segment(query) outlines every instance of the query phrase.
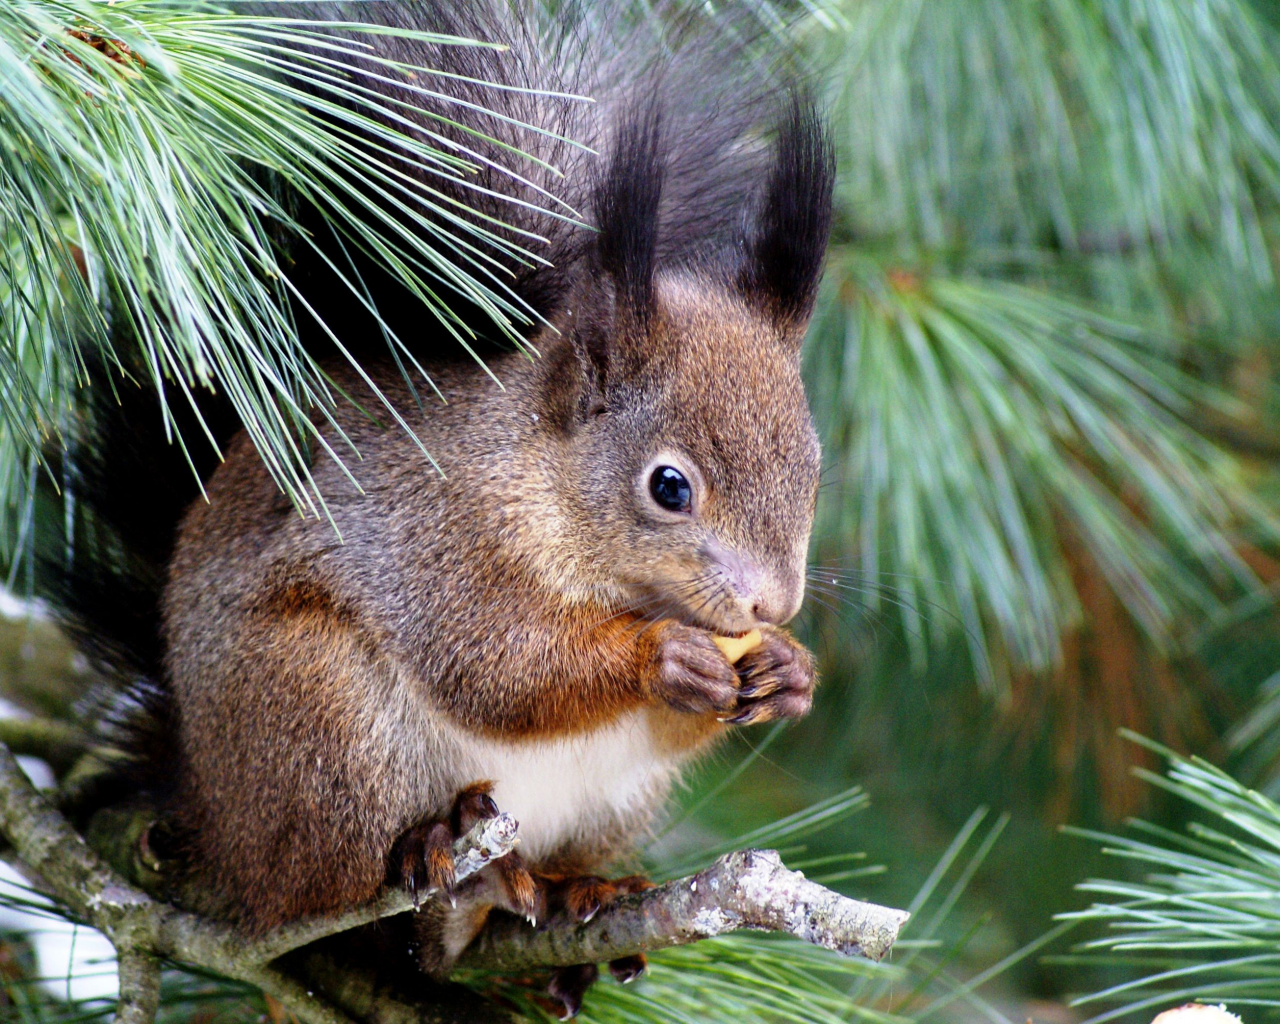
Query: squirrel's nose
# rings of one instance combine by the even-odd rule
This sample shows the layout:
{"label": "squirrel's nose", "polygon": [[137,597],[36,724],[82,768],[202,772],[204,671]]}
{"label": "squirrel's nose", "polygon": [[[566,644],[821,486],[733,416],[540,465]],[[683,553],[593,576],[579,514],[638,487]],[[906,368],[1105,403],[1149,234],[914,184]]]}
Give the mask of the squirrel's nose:
{"label": "squirrel's nose", "polygon": [[752,608],[752,613],[758,621],[775,625],[780,625],[790,620],[798,612],[803,596],[803,587],[789,587],[784,584],[778,583],[764,586],[756,596]]}
{"label": "squirrel's nose", "polygon": [[775,621],[772,610],[764,601],[757,599],[752,607],[752,615],[759,621],[771,623]]}
{"label": "squirrel's nose", "polygon": [[740,609],[744,614],[748,610],[757,623],[779,625],[791,619],[798,611],[803,594],[803,582],[780,577],[764,569],[754,561],[712,539],[708,539],[703,548],[703,555],[717,564],[727,577],[738,599]]}

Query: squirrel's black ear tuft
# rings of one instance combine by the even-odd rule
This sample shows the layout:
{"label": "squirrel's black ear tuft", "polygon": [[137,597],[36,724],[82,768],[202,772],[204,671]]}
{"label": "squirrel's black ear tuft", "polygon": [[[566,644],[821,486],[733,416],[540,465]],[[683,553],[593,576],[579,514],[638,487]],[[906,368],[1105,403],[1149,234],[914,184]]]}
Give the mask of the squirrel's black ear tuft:
{"label": "squirrel's black ear tuft", "polygon": [[625,380],[642,366],[647,356],[646,331],[653,308],[660,208],[665,168],[662,145],[660,108],[653,102],[636,106],[621,121],[606,165],[593,183],[591,209],[598,231],[593,237],[594,257],[589,263],[591,276],[583,280],[586,301],[578,303],[576,320],[571,337],[587,382],[583,395],[586,406],[598,401],[610,385]]}
{"label": "squirrel's black ear tuft", "polygon": [[612,277],[618,298],[628,312],[642,323],[647,320],[654,301],[653,287],[664,171],[661,112],[655,104],[638,106],[624,119],[612,144],[612,154],[606,169],[594,186],[593,211],[598,232],[595,243],[600,269]]}
{"label": "squirrel's black ear tuft", "polygon": [[835,167],[834,154],[812,99],[802,91],[793,92],[788,108],[780,123],[773,150],[772,165],[753,235],[748,241],[747,263],[740,276],[740,285],[748,301],[782,322],[803,322],[812,311],[831,227]]}

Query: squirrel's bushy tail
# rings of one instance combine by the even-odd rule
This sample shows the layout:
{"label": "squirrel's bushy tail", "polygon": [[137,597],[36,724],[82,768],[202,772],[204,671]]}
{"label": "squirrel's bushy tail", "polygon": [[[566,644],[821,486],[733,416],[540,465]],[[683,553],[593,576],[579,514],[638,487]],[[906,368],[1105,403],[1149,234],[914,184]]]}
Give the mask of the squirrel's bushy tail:
{"label": "squirrel's bushy tail", "polygon": [[[164,689],[161,598],[178,523],[186,507],[200,495],[200,480],[212,472],[219,458],[209,436],[222,443],[239,428],[227,404],[213,400],[203,403],[198,415],[182,398],[168,395],[172,430],[188,440],[186,448],[173,442],[156,395],[142,374],[128,375],[91,354],[87,358],[79,428],[69,447],[56,455],[61,494],[45,486],[36,501],[64,506],[59,529],[50,531],[36,549],[35,594],[50,607],[75,645],[89,658],[101,683],[80,710],[99,739],[119,753],[110,776],[97,780],[96,793],[106,786],[148,790],[160,800],[173,780],[177,753],[176,711]],[[128,353],[128,339],[121,339],[121,351]]]}

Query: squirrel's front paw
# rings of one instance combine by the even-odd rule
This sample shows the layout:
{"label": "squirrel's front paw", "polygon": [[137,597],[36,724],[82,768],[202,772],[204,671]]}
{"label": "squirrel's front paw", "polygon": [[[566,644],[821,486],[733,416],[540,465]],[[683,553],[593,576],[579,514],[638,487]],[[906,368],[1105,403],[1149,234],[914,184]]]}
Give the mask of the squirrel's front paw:
{"label": "squirrel's front paw", "polygon": [[747,653],[736,664],[740,685],[737,692],[737,704],[733,714],[724,720],[736,725],[749,725],[776,719],[795,719],[803,717],[811,708],[816,679],[812,657],[808,650],[783,631],[766,630],[760,645]]}
{"label": "squirrel's front paw", "polygon": [[738,674],[707,631],[672,622],[664,625],[657,644],[654,687],[659,697],[676,710],[689,713],[731,713],[737,705],[738,691]]}

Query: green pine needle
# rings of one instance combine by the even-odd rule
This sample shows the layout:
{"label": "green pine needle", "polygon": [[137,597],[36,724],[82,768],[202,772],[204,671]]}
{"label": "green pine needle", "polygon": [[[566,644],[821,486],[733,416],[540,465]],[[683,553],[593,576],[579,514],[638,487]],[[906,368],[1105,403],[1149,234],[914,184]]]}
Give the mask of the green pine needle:
{"label": "green pine needle", "polygon": [[[415,295],[443,333],[466,346],[470,338],[448,306],[456,297],[473,302],[513,341],[532,315],[493,266],[498,251],[533,259],[394,166],[392,160],[412,160],[461,179],[477,169],[467,155],[385,126],[399,113],[347,67],[366,51],[360,34],[388,29],[245,15],[225,5],[174,0],[15,0],[0,7],[0,512],[0,540],[11,558],[21,538],[35,468],[75,423],[84,351],[122,367],[117,340],[126,324],[144,355],[145,384],[158,394],[158,416],[173,430],[172,402],[185,402],[200,389],[217,388],[228,396],[274,479],[304,512],[321,514],[324,500],[311,482],[305,438],[314,440],[339,399],[324,373],[301,348],[286,305],[293,288],[272,239],[298,225],[259,177],[269,170],[317,206],[347,249],[372,254]],[[473,46],[471,41],[406,30],[397,34],[431,45]],[[329,57],[304,62],[291,55],[290,46],[321,41]],[[430,75],[430,69],[383,62],[385,76]],[[308,95],[283,77],[282,71],[309,80],[318,92]],[[363,302],[362,284],[348,274],[352,302]],[[349,446],[327,453],[340,461],[353,453]],[[412,361],[400,338],[388,340]],[[184,446],[205,440],[174,436]]]}
{"label": "green pine needle", "polygon": [[997,689],[1013,672],[1057,666],[1063,637],[1083,621],[1074,572],[1101,574],[1149,638],[1167,654],[1180,650],[1178,638],[1256,584],[1235,554],[1242,537],[1274,539],[1274,519],[1257,495],[1258,478],[1206,434],[1206,420],[1231,423],[1241,410],[1214,391],[1214,356],[1248,347],[1231,327],[1273,338],[1276,214],[1280,209],[1280,44],[1248,0],[845,0],[829,7],[834,28],[811,21],[799,38],[824,75],[839,169],[835,245],[809,348],[809,372],[829,460],[816,538],[818,563],[841,571],[814,577],[817,598],[853,605],[874,621],[883,605],[898,618],[918,669],[944,638],[968,637],[973,677]]}
{"label": "green pine needle", "polygon": [[922,657],[924,640],[964,630],[981,679],[995,676],[991,644],[1004,644],[1018,665],[1042,668],[1055,663],[1062,634],[1078,622],[1078,606],[1063,545],[1078,544],[1152,638],[1172,648],[1172,627],[1185,615],[1208,616],[1222,609],[1222,595],[1249,588],[1254,578],[1234,551],[1232,537],[1244,524],[1273,532],[1276,522],[1250,494],[1235,460],[1200,434],[1195,420],[1222,399],[1180,367],[1178,350],[1118,319],[1038,289],[986,279],[886,273],[845,246],[833,251],[828,284],[834,293],[815,329],[819,339],[838,336],[842,346],[814,345],[809,373],[831,456],[819,536],[857,557],[857,574],[814,572],[814,591],[869,606],[894,605]]}
{"label": "green pine needle", "polygon": [[1202,812],[1185,833],[1135,821],[1133,835],[1115,836],[1074,829],[1067,831],[1104,845],[1104,851],[1142,871],[1140,880],[1091,879],[1077,887],[1098,900],[1085,911],[1061,915],[1061,919],[1092,924],[1101,931],[1098,937],[1079,944],[1077,955],[1068,961],[1122,968],[1129,979],[1076,1001],[1078,1005],[1104,1004],[1113,1007],[1090,1019],[1095,1024],[1128,1014],[1195,1000],[1280,1007],[1280,837],[1280,806],[1199,758],[1187,758],[1133,735],[1129,736],[1168,759],[1165,775],[1142,772],[1145,779]]}

